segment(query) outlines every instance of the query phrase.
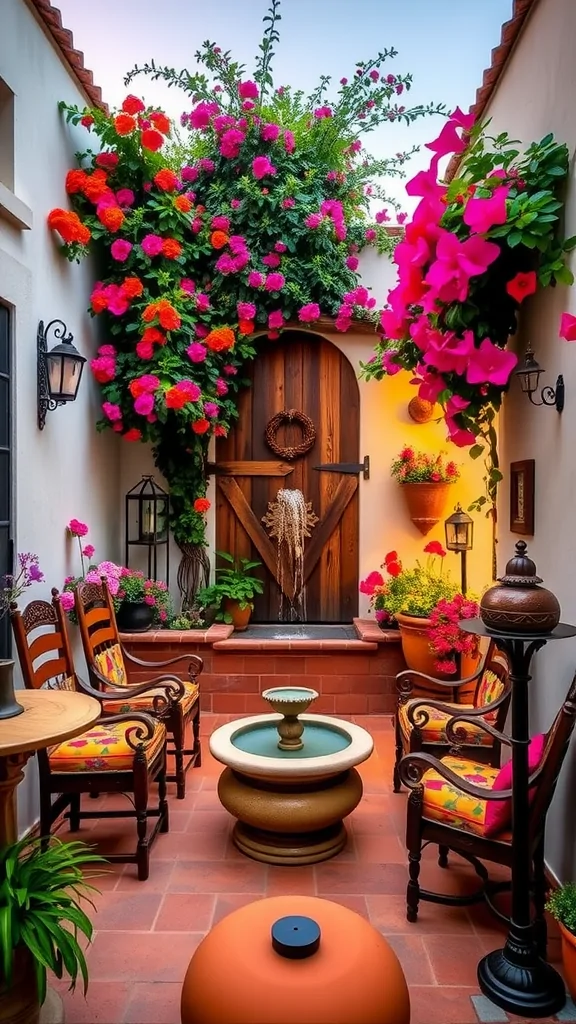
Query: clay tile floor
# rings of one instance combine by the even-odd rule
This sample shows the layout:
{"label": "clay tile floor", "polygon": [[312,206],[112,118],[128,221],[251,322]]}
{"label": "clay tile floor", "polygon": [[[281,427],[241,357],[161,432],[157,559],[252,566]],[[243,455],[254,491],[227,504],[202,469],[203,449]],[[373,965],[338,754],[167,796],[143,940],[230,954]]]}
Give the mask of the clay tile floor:
{"label": "clay tile floor", "polygon": [[[171,833],[159,836],[153,849],[149,881],[137,882],[134,865],[114,865],[96,882],[102,894],[95,897],[97,912],[93,914],[95,938],[88,952],[90,984],[86,1001],[80,989],[70,994],[64,983],[55,983],[64,998],[67,1024],[178,1024],[181,983],[191,955],[211,926],[236,908],[269,895],[312,894],[342,903],[367,918],[389,941],[400,959],[410,990],[413,1024],[471,1024],[521,1021],[497,1008],[479,994],[475,968],[481,955],[501,945],[503,930],[482,904],[462,909],[422,903],[418,924],[408,924],[405,916],[406,858],[404,844],[405,794],[392,794],[393,733],[391,719],[386,716],[355,717],[355,721],[373,733],[376,751],[362,769],[365,795],[358,809],[348,820],[349,847],[333,860],[313,867],[284,868],[256,863],[237,852],[230,839],[232,820],[220,805],[215,788],[221,767],[209,754],[207,736],[229,717],[205,714],[203,718],[203,768],[189,771],[186,800],[170,799]],[[423,887],[461,892],[474,883],[472,870],[453,857],[448,871],[438,868],[433,848],[426,851],[421,879]],[[97,837],[108,852],[121,850],[127,836],[132,840],[130,821],[113,820],[90,822],[76,836],[90,842]],[[549,958],[560,967],[560,939],[551,923]],[[576,1021],[576,1008],[570,1002],[557,1020]]]}

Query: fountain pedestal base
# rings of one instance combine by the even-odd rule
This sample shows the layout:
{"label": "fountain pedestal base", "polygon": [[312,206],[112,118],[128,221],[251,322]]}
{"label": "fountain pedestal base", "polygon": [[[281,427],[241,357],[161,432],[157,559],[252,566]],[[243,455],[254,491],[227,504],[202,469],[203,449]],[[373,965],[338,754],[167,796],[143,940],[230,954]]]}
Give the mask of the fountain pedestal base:
{"label": "fountain pedestal base", "polygon": [[361,800],[363,791],[361,777],[354,767],[327,778],[310,777],[290,780],[274,777],[269,779],[255,778],[226,767],[219,780],[218,792],[221,803],[237,820],[233,835],[234,844],[247,856],[266,863],[293,865],[311,864],[329,859],[339,853],[346,844],[347,836],[342,819],[352,812]]}
{"label": "fountain pedestal base", "polygon": [[323,830],[300,834],[290,833],[275,833],[256,829],[238,820],[233,830],[232,838],[235,845],[240,851],[252,859],[265,863],[288,866],[308,865],[328,860],[342,851],[346,847],[348,835],[344,824],[340,822]]}

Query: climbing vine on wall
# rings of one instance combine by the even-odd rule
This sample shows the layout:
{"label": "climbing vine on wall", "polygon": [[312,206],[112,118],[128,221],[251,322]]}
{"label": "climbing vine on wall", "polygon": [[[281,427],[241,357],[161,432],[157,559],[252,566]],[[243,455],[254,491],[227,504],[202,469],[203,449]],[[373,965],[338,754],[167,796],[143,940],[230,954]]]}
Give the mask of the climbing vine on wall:
{"label": "climbing vine on wall", "polygon": [[[395,209],[378,182],[385,176],[402,174],[408,154],[400,153],[388,160],[375,160],[365,153],[360,136],[385,122],[407,122],[444,110],[442,106],[405,106],[412,76],[385,72],[382,66],[398,54],[390,48],[358,66],[334,91],[327,75],[310,96],[272,82],[272,62],[278,37],[279,0],[272,0],[253,76],[209,41],[195,56],[202,71],[179,73],[152,63],[130,73],[127,82],[141,72],[182,88],[188,100],[178,131],[166,115],[131,93],[115,113],[62,105],[68,121],[85,126],[95,138],[95,148],[78,155],[78,168],[67,173],[66,188],[73,210],[52,210],[48,224],[61,236],[65,253],[72,261],[94,251],[102,274],[91,295],[91,314],[102,318],[107,337],[90,366],[103,391],[99,429],[111,428],[127,442],[148,442],[170,487],[173,533],[180,546],[204,546],[206,499],[206,461],[210,439],[227,434],[236,414],[236,394],[244,382],[242,369],[262,345],[273,344],[286,324],[313,325],[322,315],[334,317],[337,329],[347,331],[355,318],[375,318],[375,301],[357,279],[358,253],[368,243],[384,251],[391,243],[385,228]],[[370,218],[370,203],[382,207]]]}

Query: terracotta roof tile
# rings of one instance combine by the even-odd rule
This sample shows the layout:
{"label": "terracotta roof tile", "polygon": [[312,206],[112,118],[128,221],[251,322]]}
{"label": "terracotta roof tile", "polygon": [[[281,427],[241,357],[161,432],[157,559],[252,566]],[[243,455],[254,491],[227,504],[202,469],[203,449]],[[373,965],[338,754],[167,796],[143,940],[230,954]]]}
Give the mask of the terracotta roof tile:
{"label": "terracotta roof tile", "polygon": [[[484,71],[482,84],[477,91],[475,102],[470,108],[470,112],[475,115],[476,120],[481,119],[494,93],[508,61],[514,48],[517,43],[530,15],[537,6],[538,0],[514,0],[512,16],[510,20],[504,23],[502,27],[500,44],[492,50],[491,66]],[[444,179],[450,182],[456,173],[461,159],[461,155],[455,155],[450,162]]]}
{"label": "terracotta roof tile", "polygon": [[61,12],[51,4],[50,0],[29,0],[30,4],[50,34],[71,70],[82,90],[89,100],[91,105],[107,111],[108,109],[102,98],[101,88],[94,84],[92,72],[84,66],[84,54],[75,48],[72,33],[62,25]]}

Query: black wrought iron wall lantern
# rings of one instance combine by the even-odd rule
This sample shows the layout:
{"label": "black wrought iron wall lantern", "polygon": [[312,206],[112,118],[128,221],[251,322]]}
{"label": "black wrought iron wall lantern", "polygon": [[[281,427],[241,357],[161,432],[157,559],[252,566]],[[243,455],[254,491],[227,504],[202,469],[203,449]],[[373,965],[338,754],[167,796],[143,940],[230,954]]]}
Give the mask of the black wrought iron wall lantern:
{"label": "black wrought iron wall lantern", "polygon": [[540,401],[536,400],[535,396],[538,391],[539,379],[544,370],[538,363],[529,344],[525,354],[524,361],[514,373],[519,379],[521,390],[528,395],[530,402],[534,405],[541,405],[554,406],[559,414],[563,411],[565,402],[565,388],[563,376],[559,375],[556,381],[556,387],[545,386],[540,391]]}
{"label": "black wrought iron wall lantern", "polygon": [[[37,336],[37,383],[38,405],[38,429],[43,430],[45,423],[47,411],[76,400],[86,358],[79,353],[73,343],[73,337],[62,320],[54,319],[45,328],[43,321],[39,322]],[[58,344],[48,351],[48,338],[51,331]]]}

